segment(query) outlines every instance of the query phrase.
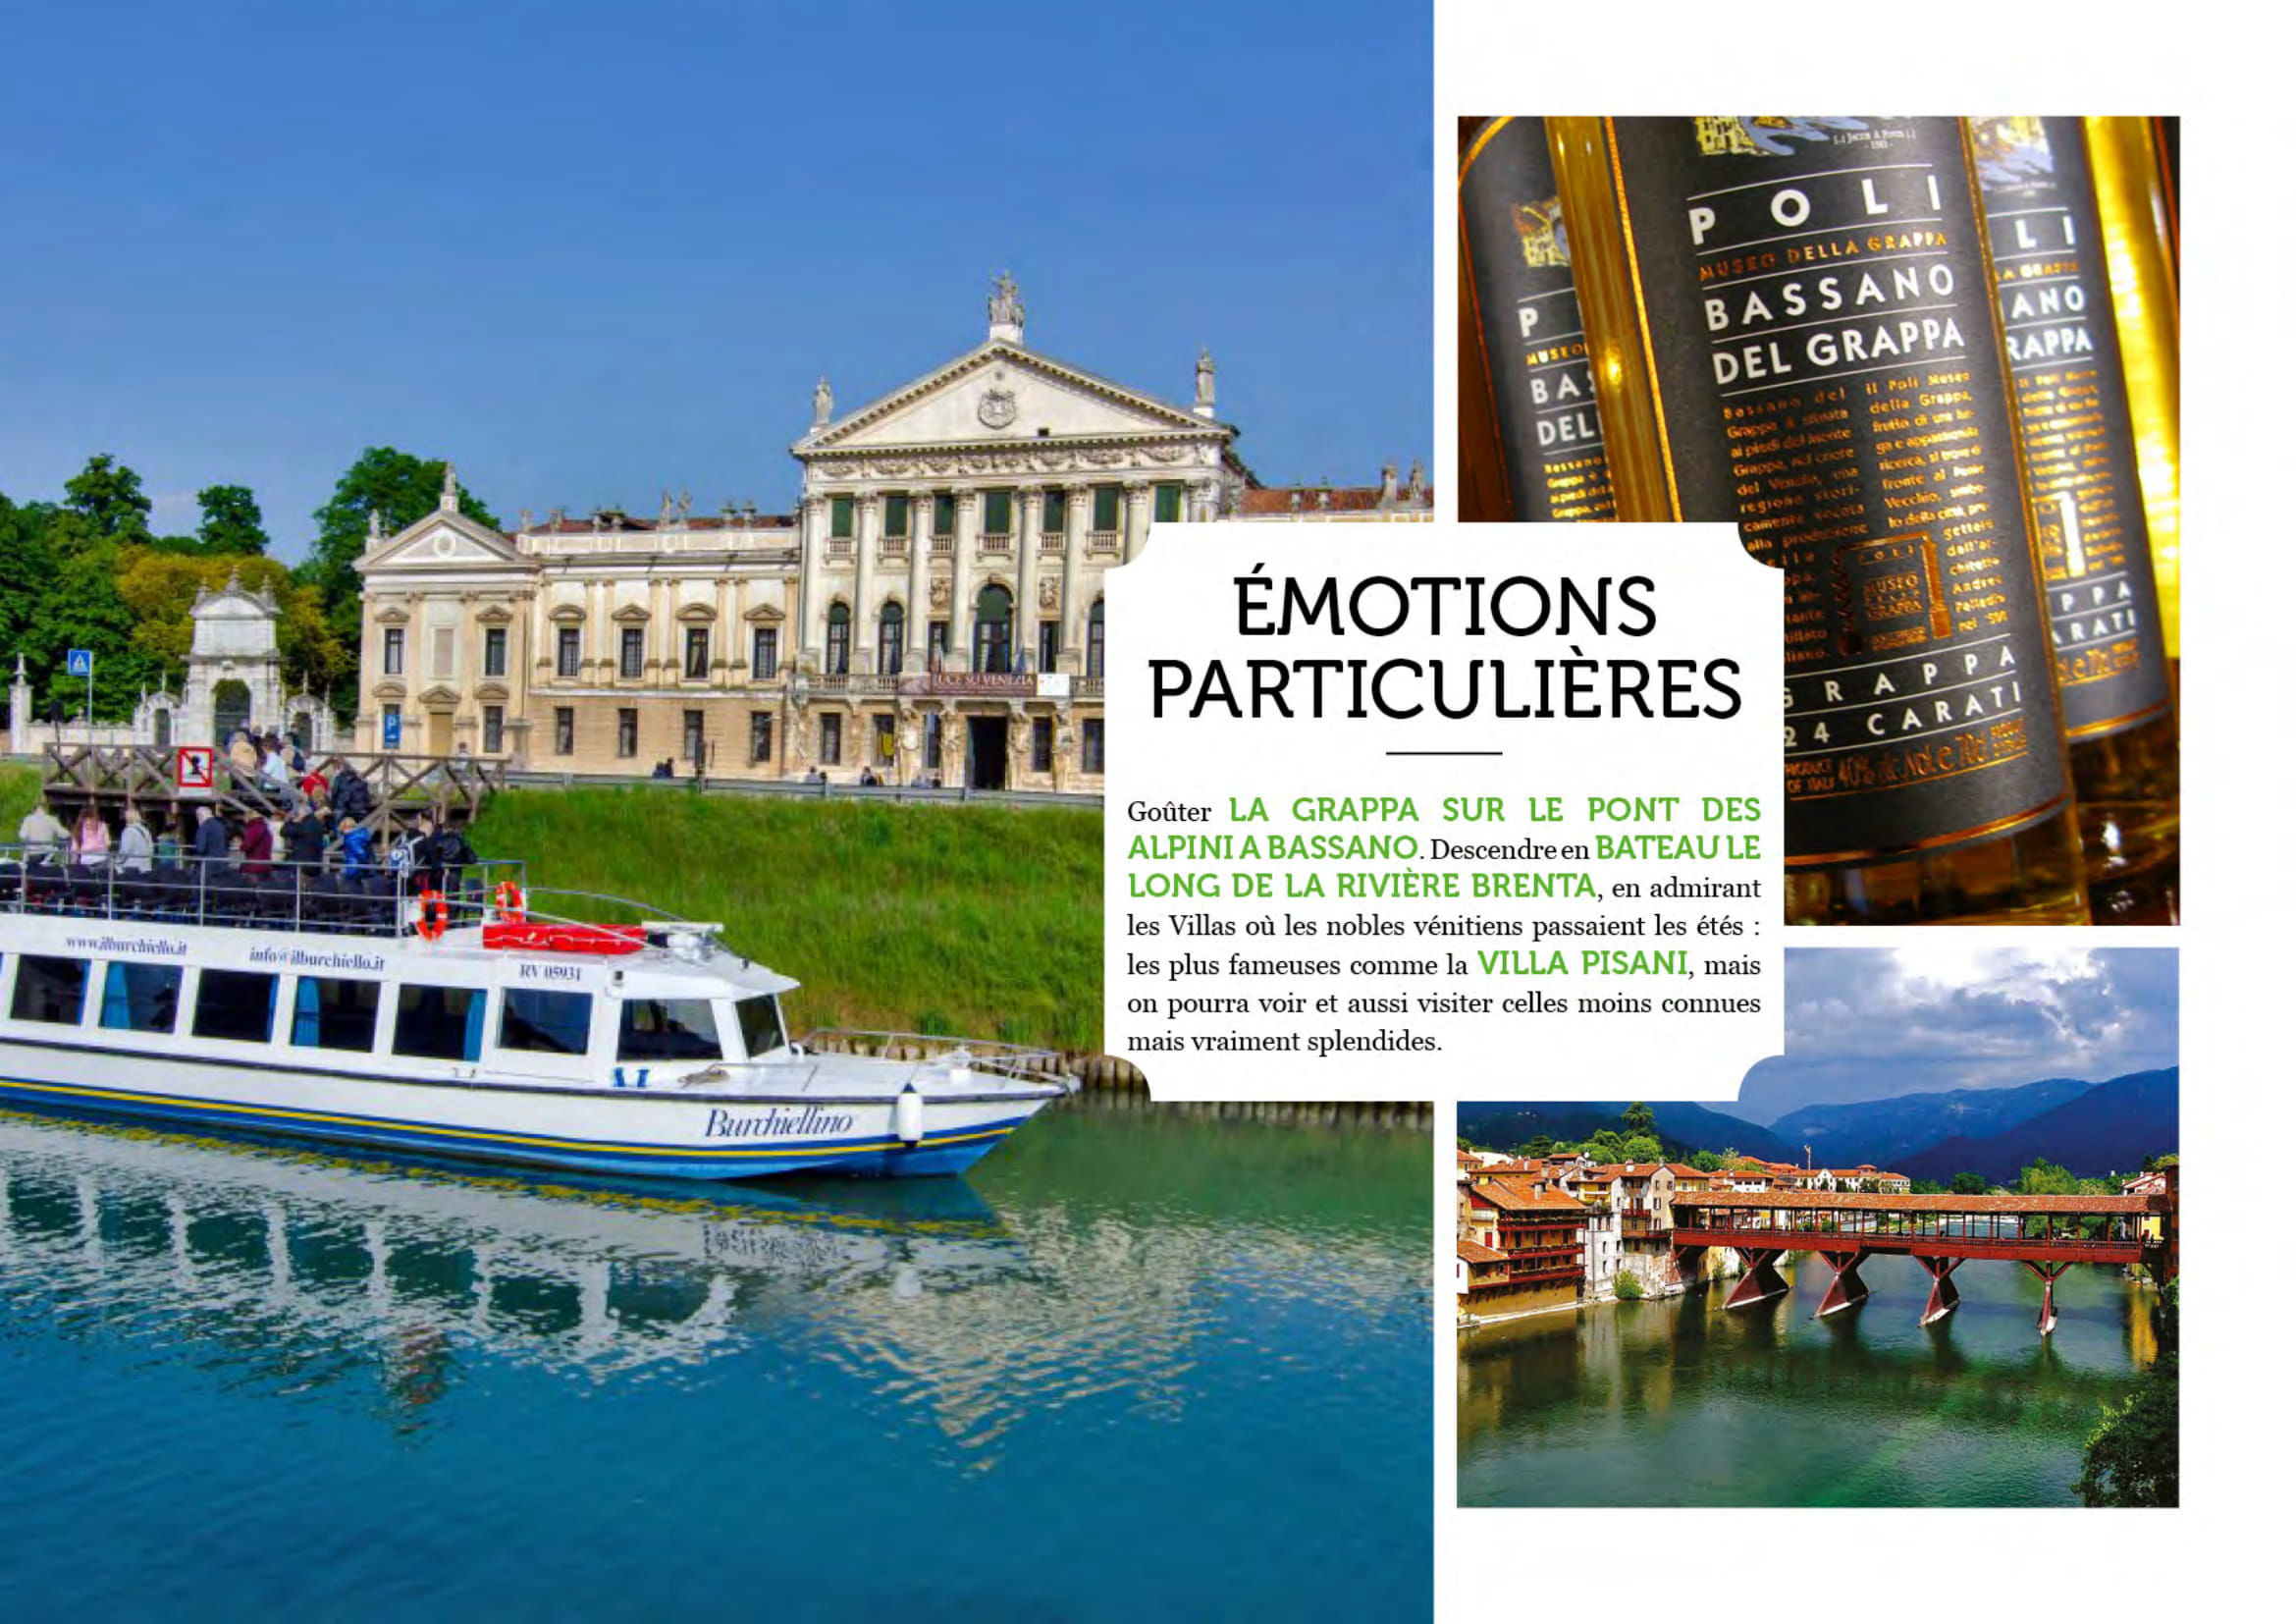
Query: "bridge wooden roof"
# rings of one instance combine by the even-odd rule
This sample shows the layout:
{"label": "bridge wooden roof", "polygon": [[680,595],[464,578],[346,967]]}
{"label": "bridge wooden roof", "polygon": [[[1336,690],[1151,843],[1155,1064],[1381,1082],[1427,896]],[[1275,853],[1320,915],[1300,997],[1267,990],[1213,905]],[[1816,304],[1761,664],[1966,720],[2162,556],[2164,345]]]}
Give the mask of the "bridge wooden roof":
{"label": "bridge wooden roof", "polygon": [[1926,1211],[1973,1214],[2117,1214],[2140,1215],[2155,1211],[2163,1198],[2123,1195],[1993,1195],[1841,1193],[1794,1191],[1712,1192],[1675,1195],[1673,1208],[1882,1211],[1888,1212]]}

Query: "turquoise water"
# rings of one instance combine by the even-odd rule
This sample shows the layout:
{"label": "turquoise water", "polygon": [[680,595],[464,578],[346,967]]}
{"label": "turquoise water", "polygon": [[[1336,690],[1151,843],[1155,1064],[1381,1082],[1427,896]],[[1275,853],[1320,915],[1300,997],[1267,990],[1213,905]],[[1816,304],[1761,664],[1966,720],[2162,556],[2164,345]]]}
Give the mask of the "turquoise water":
{"label": "turquoise water", "polygon": [[1431,1549],[1425,1134],[1284,1127],[1075,1104],[1049,1111],[963,1180],[769,1185],[740,1190],[557,1182],[0,1114],[0,1612],[10,1617],[659,1618],[688,1611],[762,1617],[1044,1620],[1428,1616]]}
{"label": "turquoise water", "polygon": [[2057,1328],[2046,1339],[2037,1334],[2040,1283],[2013,1262],[1970,1261],[1952,1275],[1962,1306],[1934,1326],[1919,1326],[1930,1279],[1910,1257],[1872,1256],[1859,1269],[1872,1294],[1861,1306],[1819,1322],[1812,1317],[1833,1274],[1828,1265],[1796,1256],[1790,1293],[1764,1305],[1726,1311],[1727,1282],[1675,1297],[1538,1316],[1462,1334],[1459,1352],[1459,1494],[1462,1505],[2066,1505],[2102,1403],[2126,1396],[2155,1356],[2152,1291],[2104,1267],[2075,1267],[2056,1282]]}

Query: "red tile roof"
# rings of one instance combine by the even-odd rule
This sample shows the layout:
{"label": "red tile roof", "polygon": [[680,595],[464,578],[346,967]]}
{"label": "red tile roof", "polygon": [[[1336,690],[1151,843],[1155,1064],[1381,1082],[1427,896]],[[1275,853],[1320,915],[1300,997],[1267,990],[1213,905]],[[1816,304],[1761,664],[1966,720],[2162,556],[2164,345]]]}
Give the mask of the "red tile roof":
{"label": "red tile roof", "polygon": [[[1244,493],[1244,513],[1249,516],[1272,516],[1298,513],[1304,515],[1327,512],[1382,512],[1380,487],[1334,487],[1304,485],[1253,488]],[[1423,500],[1415,501],[1402,489],[1386,506],[1388,511],[1416,511],[1432,505],[1432,488],[1422,487]],[[1296,492],[1300,500],[1295,509],[1292,498]]]}
{"label": "red tile roof", "polygon": [[1570,1196],[1531,1185],[1518,1178],[1496,1177],[1476,1180],[1470,1187],[1470,1193],[1502,1211],[1551,1211],[1582,1215],[1586,1212],[1583,1204]]}
{"label": "red tile roof", "polygon": [[1457,1240],[1457,1253],[1459,1258],[1469,1263],[1505,1262],[1506,1255],[1469,1238],[1462,1237]]}

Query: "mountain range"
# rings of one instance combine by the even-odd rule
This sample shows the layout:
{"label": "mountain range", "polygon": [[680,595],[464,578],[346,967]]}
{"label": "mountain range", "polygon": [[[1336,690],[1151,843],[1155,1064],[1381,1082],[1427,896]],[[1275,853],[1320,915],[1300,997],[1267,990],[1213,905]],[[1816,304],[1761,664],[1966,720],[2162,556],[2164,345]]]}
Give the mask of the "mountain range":
{"label": "mountain range", "polygon": [[[1542,1134],[1557,1141],[1578,1142],[1604,1129],[1619,1129],[1626,1104],[1462,1102],[1458,1109],[1458,1133],[1472,1143],[1494,1149],[1517,1149]],[[1770,1161],[1799,1160],[1800,1151],[1762,1127],[1692,1103],[1649,1102],[1659,1138],[1670,1158],[1681,1159],[1695,1151],[1730,1149]]]}
{"label": "mountain range", "polygon": [[1904,1159],[1902,1170],[1914,1176],[1948,1181],[1957,1171],[1974,1170],[1995,1182],[2011,1180],[2036,1158],[2044,1158],[2085,1177],[2136,1170],[2148,1156],[2178,1149],[2178,1069],[2174,1067],[2115,1077],[2006,1129],[1977,1139],[1956,1134]]}
{"label": "mountain range", "polygon": [[[1957,1172],[1976,1171],[1992,1182],[2010,1182],[2037,1158],[2045,1158],[2083,1177],[2134,1171],[2146,1158],[2178,1148],[2178,1068],[2120,1075],[2100,1084],[2058,1076],[2008,1089],[1965,1090],[1800,1108],[1767,1128],[1696,1104],[1650,1102],[1659,1136],[1670,1159],[1728,1148],[1768,1160],[1842,1166],[1863,1164],[1946,1183]],[[1572,1143],[1620,1124],[1624,1104],[1485,1103],[1459,1106],[1459,1132],[1472,1144],[1515,1149],[1540,1134]]]}
{"label": "mountain range", "polygon": [[1776,1120],[1771,1131],[1796,1149],[1794,1160],[1801,1160],[1799,1147],[1807,1145],[1817,1165],[1871,1165],[1898,1171],[1898,1162],[1949,1137],[1978,1141],[2005,1131],[2088,1092],[2095,1085],[2085,1080],[2059,1076],[2013,1088],[1970,1089],[1906,1095],[1889,1099],[1804,1106]]}

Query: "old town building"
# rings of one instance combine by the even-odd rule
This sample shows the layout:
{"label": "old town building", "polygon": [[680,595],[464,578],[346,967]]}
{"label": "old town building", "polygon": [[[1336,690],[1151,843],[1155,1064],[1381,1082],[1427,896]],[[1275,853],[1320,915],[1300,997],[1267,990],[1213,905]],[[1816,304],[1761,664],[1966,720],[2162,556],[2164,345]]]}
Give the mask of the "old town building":
{"label": "old town building", "polygon": [[802,473],[793,516],[734,508],[705,515],[667,496],[658,514],[557,514],[505,535],[461,513],[451,474],[439,511],[393,536],[374,530],[365,553],[358,748],[498,757],[517,766],[583,774],[643,774],[665,760],[721,777],[860,779],[1002,788],[1097,790],[1106,760],[1101,702],[1105,571],[1138,555],[1152,522],[1255,518],[1425,518],[1432,505],[1419,470],[1364,488],[1262,487],[1235,452],[1238,429],[1217,415],[1213,360],[1200,353],[1187,405],[1112,382],[1027,348],[1019,292],[1007,277],[994,284],[984,343],[895,391],[840,414],[827,379],[816,387],[811,427],[789,448]]}

